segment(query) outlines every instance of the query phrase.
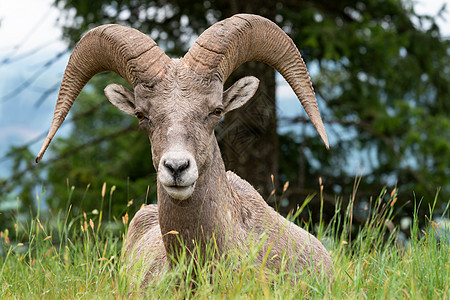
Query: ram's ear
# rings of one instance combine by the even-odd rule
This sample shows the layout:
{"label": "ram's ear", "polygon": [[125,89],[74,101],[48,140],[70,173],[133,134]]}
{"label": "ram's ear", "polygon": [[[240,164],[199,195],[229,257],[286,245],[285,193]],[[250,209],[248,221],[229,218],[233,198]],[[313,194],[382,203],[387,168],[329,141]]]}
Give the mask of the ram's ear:
{"label": "ram's ear", "polygon": [[129,90],[123,86],[118,84],[109,84],[104,90],[106,96],[111,103],[122,111],[126,113],[135,116],[135,104],[134,93]]}
{"label": "ram's ear", "polygon": [[223,93],[223,104],[225,108],[224,111],[226,113],[230,111],[240,107],[253,97],[259,85],[259,79],[252,76],[248,76],[241,79],[236,82],[229,88]]}

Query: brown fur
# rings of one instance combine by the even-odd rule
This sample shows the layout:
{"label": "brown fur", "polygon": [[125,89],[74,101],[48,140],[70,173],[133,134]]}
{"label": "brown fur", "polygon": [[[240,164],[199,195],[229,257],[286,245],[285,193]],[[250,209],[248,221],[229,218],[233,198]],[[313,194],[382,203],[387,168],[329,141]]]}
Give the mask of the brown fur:
{"label": "brown fur", "polygon": [[[330,257],[323,245],[312,235],[281,216],[270,207],[250,184],[232,172],[226,172],[217,142],[214,136],[214,128],[220,120],[216,119],[208,120],[208,113],[215,107],[222,104],[221,85],[214,82],[204,84],[198,83],[198,89],[192,90],[192,81],[197,81],[195,75],[184,69],[182,62],[176,60],[168,66],[165,79],[155,85],[151,91],[144,89],[135,89],[135,100],[136,110],[143,112],[149,118],[144,125],[141,121],[141,127],[148,132],[152,147],[154,165],[157,170],[162,154],[174,147],[180,147],[189,151],[195,158],[199,170],[195,190],[188,199],[181,201],[171,198],[158,179],[158,204],[145,207],[138,212],[131,222],[126,240],[127,263],[130,269],[134,266],[137,260],[143,260],[146,267],[144,285],[151,278],[160,274],[172,263],[168,257],[176,257],[180,238],[192,252],[194,247],[193,240],[205,244],[210,241],[214,235],[218,250],[222,253],[234,249],[245,251],[248,241],[259,242],[265,232],[267,238],[258,259],[260,264],[270,247],[269,260],[266,267],[276,270],[280,268],[282,255],[288,256],[288,266],[292,266],[296,272],[304,271],[318,273],[324,272],[330,279],[332,275],[332,265]],[[185,88],[185,83],[191,87]]]}

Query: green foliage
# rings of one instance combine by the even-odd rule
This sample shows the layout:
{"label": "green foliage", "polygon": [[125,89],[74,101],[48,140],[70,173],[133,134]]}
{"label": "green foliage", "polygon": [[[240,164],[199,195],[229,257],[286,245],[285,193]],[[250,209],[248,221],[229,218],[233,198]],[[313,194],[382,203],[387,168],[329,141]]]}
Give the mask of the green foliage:
{"label": "green foliage", "polygon": [[[350,161],[359,161],[366,169],[367,182],[371,184],[360,189],[365,193],[385,185],[399,186],[400,202],[404,203],[411,199],[410,191],[414,191],[416,195],[431,199],[437,188],[442,187],[441,194],[444,201],[450,197],[450,129],[447,113],[449,109],[450,83],[450,42],[442,38],[433,18],[418,16],[413,10],[410,1],[359,1],[333,2],[333,6],[327,6],[328,1],[319,1],[314,5],[306,7],[299,1],[295,9],[289,2],[280,12],[291,35],[303,51],[305,60],[318,63],[319,69],[313,79],[317,94],[326,101],[326,108],[322,110],[331,138],[337,134],[337,142],[332,143],[331,154],[324,157],[310,141],[301,144],[312,154],[307,160],[319,163],[320,175],[330,187],[339,186],[345,194],[350,192],[349,178],[356,171],[345,167]],[[430,21],[429,30],[417,25]]]}
{"label": "green foliage", "polygon": [[8,235],[8,230],[2,231],[2,239],[0,243],[0,255],[0,276],[2,284],[0,286],[0,299],[29,297],[74,298],[91,295],[99,294],[113,296],[119,287],[122,291],[126,287],[122,276],[118,276],[121,244],[120,238],[104,230],[99,231],[89,215],[79,215],[70,222],[64,215],[68,216],[69,212],[59,214],[42,223],[38,216],[24,222],[17,222],[14,232]]}
{"label": "green foliage", "polygon": [[[450,240],[444,238],[450,233],[450,228],[439,227],[435,221],[433,207],[429,207],[429,216],[423,229],[419,228],[419,218],[416,212],[410,228],[411,240],[406,244],[401,243],[399,228],[391,226],[393,215],[398,211],[395,192],[388,194],[384,188],[373,204],[373,211],[363,226],[355,232],[352,222],[352,210],[357,198],[351,198],[345,211],[340,202],[335,206],[335,214],[330,224],[321,223],[316,231],[317,236],[324,243],[331,254],[334,265],[334,283],[330,285],[319,278],[290,273],[286,264],[279,273],[265,270],[254,262],[261,245],[252,245],[247,253],[232,252],[218,258],[214,243],[208,246],[206,256],[199,256],[196,252],[189,254],[182,250],[179,263],[164,275],[150,282],[148,290],[143,292],[135,285],[130,285],[138,276],[142,266],[138,264],[132,272],[126,270],[121,254],[123,241],[121,235],[127,230],[128,214],[123,215],[122,220],[109,223],[101,222],[101,214],[81,213],[70,220],[70,209],[51,216],[45,221],[37,214],[30,220],[20,221],[13,219],[16,226],[11,230],[0,229],[0,299],[31,297],[72,298],[141,298],[145,296],[152,299],[167,298],[211,298],[294,299],[357,299],[361,298],[376,299],[383,298],[394,299],[445,299],[449,297],[450,271]],[[350,233],[355,235],[353,241],[349,240]],[[113,235],[112,225],[118,229]],[[447,210],[443,216],[450,218]],[[305,226],[312,228],[312,223]]]}

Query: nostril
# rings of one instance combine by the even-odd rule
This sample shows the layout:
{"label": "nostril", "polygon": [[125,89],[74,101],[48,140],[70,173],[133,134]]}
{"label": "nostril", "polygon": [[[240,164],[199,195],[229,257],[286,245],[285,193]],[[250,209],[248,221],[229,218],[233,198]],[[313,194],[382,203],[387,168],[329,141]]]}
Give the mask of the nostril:
{"label": "nostril", "polygon": [[174,171],[174,167],[172,163],[168,161],[164,161],[163,163],[165,167],[171,171],[171,173],[174,173],[175,169]]}
{"label": "nostril", "polygon": [[180,172],[188,168],[189,166],[189,162],[188,160],[186,161],[181,164],[180,163],[179,170]]}

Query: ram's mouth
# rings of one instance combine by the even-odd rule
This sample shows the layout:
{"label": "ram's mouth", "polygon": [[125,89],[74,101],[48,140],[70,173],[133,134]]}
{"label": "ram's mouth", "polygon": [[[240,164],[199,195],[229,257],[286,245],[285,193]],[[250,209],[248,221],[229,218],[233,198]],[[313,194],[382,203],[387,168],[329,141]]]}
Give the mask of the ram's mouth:
{"label": "ram's mouth", "polygon": [[195,188],[195,184],[196,182],[191,183],[193,184],[187,185],[164,185],[163,183],[163,186],[169,195],[173,198],[179,200],[184,200],[190,197],[192,194]]}
{"label": "ram's mouth", "polygon": [[170,185],[165,185],[163,186],[167,189],[179,190],[182,190],[190,188],[193,188],[195,186],[195,182],[189,185],[180,185],[174,184],[172,185],[168,184]]}

